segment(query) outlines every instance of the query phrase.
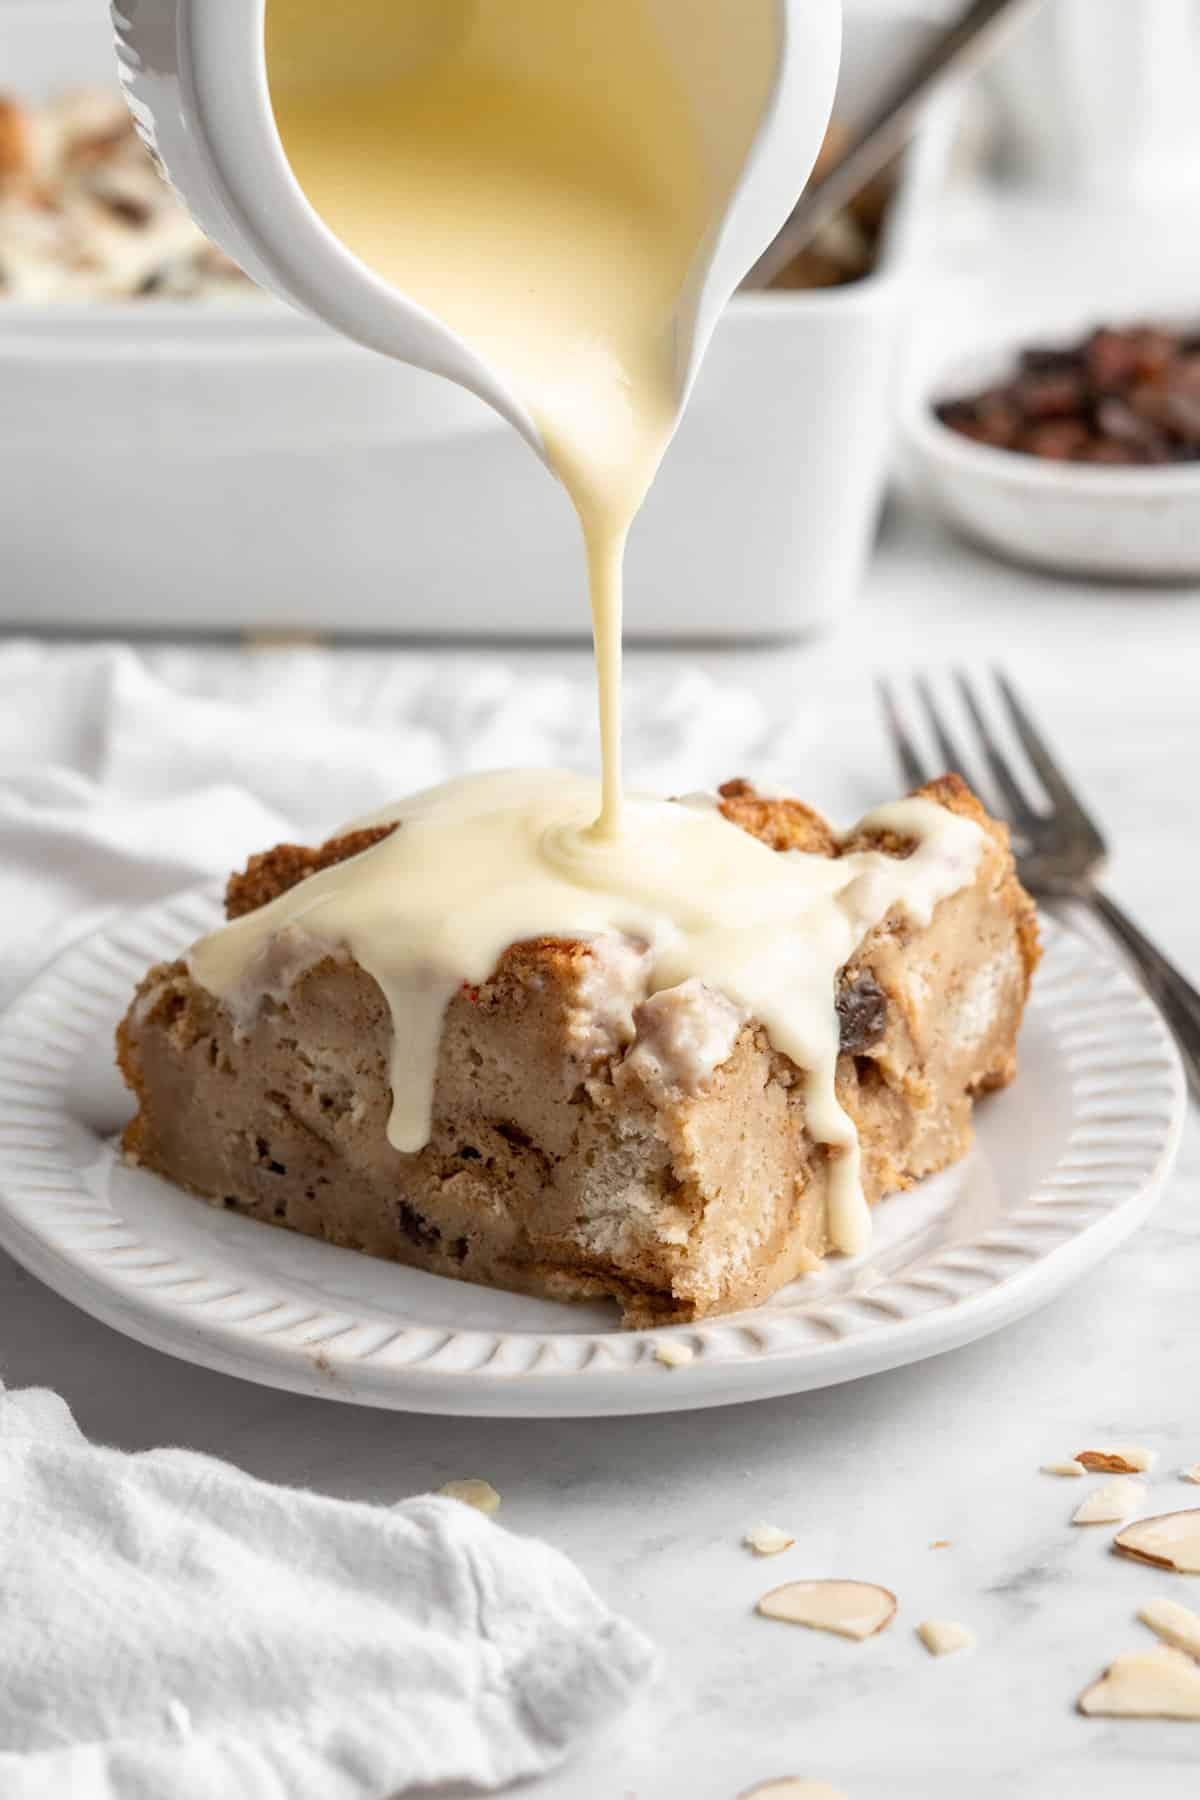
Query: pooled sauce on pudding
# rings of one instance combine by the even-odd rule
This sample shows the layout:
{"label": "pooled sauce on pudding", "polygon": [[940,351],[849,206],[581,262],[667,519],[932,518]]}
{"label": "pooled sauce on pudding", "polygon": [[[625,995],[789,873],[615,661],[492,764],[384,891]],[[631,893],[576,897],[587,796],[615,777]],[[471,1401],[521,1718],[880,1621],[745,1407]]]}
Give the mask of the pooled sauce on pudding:
{"label": "pooled sauce on pudding", "polygon": [[545,935],[587,939],[618,935],[646,946],[650,995],[698,979],[766,1028],[772,1045],[796,1064],[806,1083],[807,1121],[814,1141],[833,1149],[829,1233],[836,1248],[855,1253],[869,1241],[869,1218],[860,1183],[857,1136],[834,1091],[839,1042],[835,978],[867,933],[899,904],[916,924],[927,923],[936,904],[972,879],[982,842],[979,827],[925,798],[912,798],[876,810],[859,827],[912,839],[917,847],[905,858],[868,850],[835,857],[774,851],[705,804],[627,796],[622,831],[611,839],[588,833],[600,793],[594,780],[557,771],[497,772],[454,780],[361,823],[399,822],[399,829],[364,853],[308,877],[286,893],[201,940],[190,953],[190,972],[209,991],[234,1002],[247,973],[285,927],[300,925],[308,938],[347,950],[378,983],[397,1022],[392,1045],[390,1142],[400,1151],[420,1151],[430,1134],[437,1053],[446,1004],[463,982],[483,983],[509,945]]}
{"label": "pooled sauce on pudding", "polygon": [[[509,945],[541,936],[623,940],[644,947],[648,995],[699,982],[765,1031],[804,1076],[810,1135],[831,1151],[829,1237],[839,1250],[857,1252],[870,1237],[854,1126],[837,1101],[836,976],[870,930],[898,905],[918,924],[973,876],[983,838],[977,826],[922,798],[879,809],[863,825],[913,840],[912,855],[776,853],[702,800],[673,803],[622,793],[620,758],[621,567],[627,533],[675,427],[688,375],[696,301],[711,245],[771,89],[779,30],[774,0],[707,0],[704,29],[724,33],[720,121],[702,134],[657,34],[664,15],[695,24],[692,0],[358,0],[345,19],[317,0],[267,0],[267,59],[280,135],[299,182],[331,230],[368,265],[437,315],[498,367],[539,426],[548,461],[576,506],[587,550],[600,694],[603,782],[552,771],[505,772],[453,781],[359,824],[400,823],[395,833],[200,941],[190,954],[193,977],[235,1010],[257,986],[279,932],[349,951],[383,991],[394,1019],[389,1140],[399,1151],[419,1152],[430,1136],[437,1055],[446,1005],[461,984],[486,982]],[[711,1032],[689,997],[681,998],[674,1049],[691,1063],[711,1052]]]}

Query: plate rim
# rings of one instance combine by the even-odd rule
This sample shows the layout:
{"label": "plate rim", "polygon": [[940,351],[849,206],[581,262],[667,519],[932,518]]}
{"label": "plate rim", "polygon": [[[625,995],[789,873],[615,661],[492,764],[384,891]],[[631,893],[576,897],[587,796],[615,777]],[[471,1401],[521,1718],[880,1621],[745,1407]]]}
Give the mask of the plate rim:
{"label": "plate rim", "polygon": [[[162,1289],[128,1279],[140,1265],[105,1267],[28,1217],[65,1196],[74,1210],[115,1221],[81,1229],[117,1230],[121,1217],[94,1195],[55,1138],[78,1122],[70,1107],[67,1077],[104,1019],[119,1013],[148,964],[177,952],[214,918],[220,887],[208,883],[115,918],[60,950],[0,1014],[0,1248],[61,1297],[128,1337],[182,1360],[267,1386],[386,1409],[466,1416],[614,1416],[699,1408],[790,1394],[851,1380],[957,1349],[1035,1310],[1088,1272],[1133,1232],[1160,1196],[1173,1165],[1187,1111],[1180,1057],[1160,1014],[1111,950],[1042,914],[1046,957],[1030,1005],[1045,1004],[1047,985],[1081,978],[1089,991],[1085,1017],[1073,1019],[1077,1057],[1059,1038],[1073,1093],[1069,1150],[1081,1131],[1076,1076],[1103,1098],[1105,1075],[1127,1076],[1125,1052],[1115,1044],[1117,1018],[1134,1025],[1142,1078],[1113,1120],[1142,1117],[1139,1166],[1116,1161],[1128,1191],[1089,1203],[1093,1214],[1040,1251],[1021,1250],[1011,1270],[913,1313],[862,1326],[861,1311],[889,1310],[878,1296],[836,1295],[781,1311],[769,1301],[763,1308],[678,1326],[572,1333],[474,1326],[403,1325],[401,1314],[384,1348],[413,1332],[443,1341],[407,1358],[378,1361],[376,1349],[347,1356],[337,1340],[361,1328],[354,1322],[304,1338],[292,1335],[321,1311],[267,1334],[202,1308],[218,1302],[166,1302]],[[859,1328],[798,1336],[795,1328],[858,1307]],[[665,1339],[686,1343],[694,1358],[683,1367],[664,1367],[654,1352]],[[940,1258],[978,1256],[995,1226],[979,1241],[950,1247]],[[924,1280],[899,1284],[947,1289],[937,1256]],[[458,1364],[444,1354],[479,1339],[475,1363]],[[1023,1197],[1019,1210],[1035,1207],[1050,1182],[1042,1178]],[[64,1022],[54,1007],[69,997],[74,1012]],[[1081,1199],[1047,1204],[1070,1208],[1087,1202],[1087,1183]],[[522,1358],[510,1359],[513,1344],[526,1346]],[[1082,1122],[1104,1123],[1104,1108]]]}

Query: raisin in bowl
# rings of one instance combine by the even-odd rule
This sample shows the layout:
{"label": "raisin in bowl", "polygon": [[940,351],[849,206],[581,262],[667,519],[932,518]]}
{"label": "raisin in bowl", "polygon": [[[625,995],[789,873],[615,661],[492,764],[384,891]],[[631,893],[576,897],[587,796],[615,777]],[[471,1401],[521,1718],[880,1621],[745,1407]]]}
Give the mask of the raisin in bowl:
{"label": "raisin in bowl", "polygon": [[1200,312],[1195,321],[1089,325],[1050,342],[1029,341],[959,358],[909,399],[904,422],[906,442],[925,493],[951,528],[1010,560],[1072,575],[1125,581],[1180,582],[1200,578]]}

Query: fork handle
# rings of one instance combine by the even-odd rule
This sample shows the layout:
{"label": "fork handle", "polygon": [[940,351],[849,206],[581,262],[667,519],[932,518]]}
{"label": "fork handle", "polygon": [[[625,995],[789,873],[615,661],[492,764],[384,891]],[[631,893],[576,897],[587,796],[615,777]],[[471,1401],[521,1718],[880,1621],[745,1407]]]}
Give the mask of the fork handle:
{"label": "fork handle", "polygon": [[1200,994],[1181,972],[1166,958],[1117,904],[1100,889],[1091,888],[1082,897],[1102,919],[1122,944],[1138,968],[1150,993],[1159,1003],[1171,1027],[1180,1051],[1193,1095],[1200,1100]]}

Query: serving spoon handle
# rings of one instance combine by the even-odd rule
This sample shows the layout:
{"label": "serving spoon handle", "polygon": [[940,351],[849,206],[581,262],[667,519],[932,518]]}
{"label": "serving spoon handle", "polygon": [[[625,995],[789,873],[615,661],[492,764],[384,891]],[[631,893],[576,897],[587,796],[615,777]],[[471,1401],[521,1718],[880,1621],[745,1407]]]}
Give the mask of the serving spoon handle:
{"label": "serving spoon handle", "polygon": [[857,128],[843,152],[832,165],[807,188],[783,227],[743,280],[743,289],[767,288],[837,213],[843,209],[910,139],[928,100],[951,75],[980,68],[1006,41],[1013,28],[1041,4],[1043,0],[971,0],[962,13],[897,74]]}

